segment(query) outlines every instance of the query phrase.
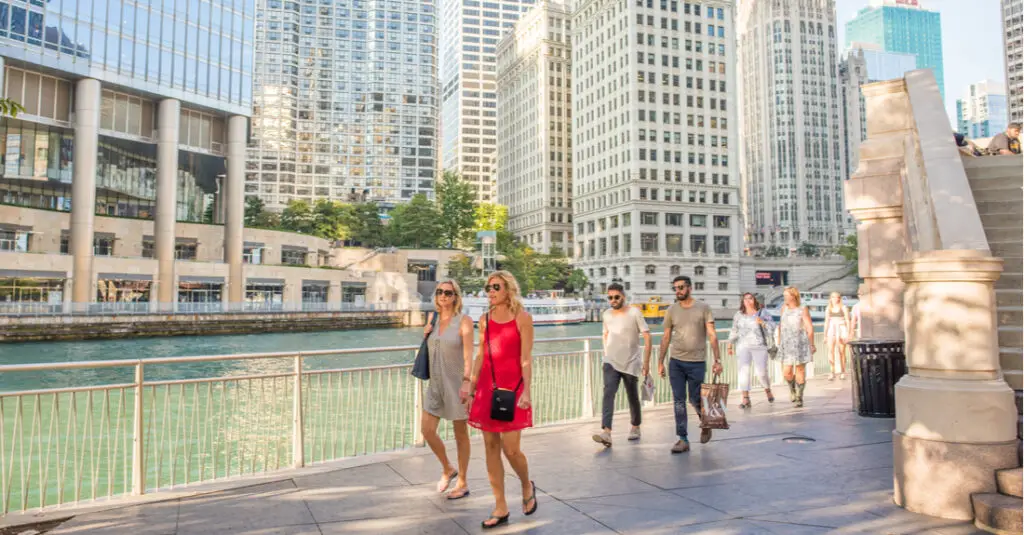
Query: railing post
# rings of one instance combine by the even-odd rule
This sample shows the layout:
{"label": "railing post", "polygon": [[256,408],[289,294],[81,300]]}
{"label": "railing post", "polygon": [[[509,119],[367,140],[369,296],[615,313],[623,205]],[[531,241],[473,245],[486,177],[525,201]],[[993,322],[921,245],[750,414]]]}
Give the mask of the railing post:
{"label": "railing post", "polygon": [[584,357],[583,368],[583,377],[582,418],[592,418],[594,415],[591,379],[592,372],[591,355],[591,345],[590,340],[583,340],[584,347],[583,350]]}
{"label": "railing post", "polygon": [[304,466],[304,433],[302,383],[302,357],[297,355],[294,359],[293,394],[293,467],[299,468]]}
{"label": "railing post", "polygon": [[135,390],[133,424],[132,478],[132,495],[144,495],[146,488],[146,475],[144,453],[143,397],[144,373],[144,365],[140,360],[135,367]]}
{"label": "railing post", "polygon": [[[425,446],[425,440],[421,431],[424,393],[423,388],[423,381],[415,378],[414,395],[414,412],[412,420],[413,430],[412,428],[413,440],[414,447],[421,447]],[[416,352],[413,353],[413,362],[416,357]]]}

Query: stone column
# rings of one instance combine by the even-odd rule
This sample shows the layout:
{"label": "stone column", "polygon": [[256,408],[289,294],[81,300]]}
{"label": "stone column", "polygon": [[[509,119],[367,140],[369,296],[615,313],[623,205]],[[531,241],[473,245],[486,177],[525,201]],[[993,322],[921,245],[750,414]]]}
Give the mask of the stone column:
{"label": "stone column", "polygon": [[893,432],[894,462],[894,502],[910,511],[939,517],[967,520],[974,518],[970,494],[996,492],[995,470],[1018,466],[1014,396],[1000,370],[994,285],[1002,271],[1002,260],[977,250],[941,250],[918,253],[908,260],[897,263],[897,270],[905,286],[904,301],[908,374],[896,384],[896,428]]}
{"label": "stone column", "polygon": [[155,254],[158,264],[157,297],[160,307],[172,306],[176,299],[175,270],[175,237],[178,154],[180,115],[180,101],[173,99],[166,99],[159,102],[157,129],[157,189],[154,239]]}
{"label": "stone column", "polygon": [[95,211],[95,193],[98,146],[98,134],[101,103],[101,86],[99,81],[94,79],[83,79],[76,83],[73,157],[74,167],[72,182],[72,206],[70,224],[69,254],[73,256],[72,289],[72,305],[94,301],[95,295],[93,288],[93,238]]}
{"label": "stone column", "polygon": [[243,247],[244,205],[244,171],[248,123],[248,118],[241,116],[231,116],[228,123],[227,158],[227,174],[223,182],[225,190],[223,197],[225,205],[224,244],[224,262],[229,265],[227,300],[233,306],[243,301],[245,284],[242,259]]}
{"label": "stone column", "polygon": [[859,275],[864,279],[863,288],[865,292],[861,300],[862,339],[903,341],[903,284],[896,272],[894,262],[902,260],[907,256],[909,249],[903,215],[903,187],[901,177],[904,166],[905,142],[912,133],[912,114],[903,79],[862,86],[866,109],[869,109],[868,138],[860,146],[860,160],[856,173],[845,183],[846,207],[857,222]]}
{"label": "stone column", "polygon": [[336,310],[340,309],[342,297],[341,281],[331,281],[329,284],[327,298],[327,308],[330,310]]}

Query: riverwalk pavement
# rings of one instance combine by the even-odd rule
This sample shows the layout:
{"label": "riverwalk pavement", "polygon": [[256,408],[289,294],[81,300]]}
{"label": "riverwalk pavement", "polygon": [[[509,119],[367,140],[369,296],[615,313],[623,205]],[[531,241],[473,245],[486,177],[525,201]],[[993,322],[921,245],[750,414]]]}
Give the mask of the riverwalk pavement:
{"label": "riverwalk pavement", "polygon": [[[794,408],[783,390],[773,405],[755,391],[751,410],[729,409],[730,430],[716,431],[711,442],[703,445],[694,440],[691,452],[672,456],[669,449],[674,438],[670,408],[645,409],[642,441],[627,443],[628,415],[616,415],[613,447],[607,450],[591,440],[598,421],[531,430],[524,433],[523,446],[537,490],[539,510],[528,518],[521,513],[519,482],[509,468],[505,474],[512,522],[494,533],[573,535],[607,534],[727,534],[922,533],[945,535],[979,533],[971,524],[932,518],[908,512],[892,504],[892,420],[863,418],[852,412],[849,382],[810,381],[804,409]],[[402,534],[413,535],[478,533],[493,504],[485,470],[480,439],[474,440],[469,480],[472,495],[452,502],[435,492],[439,465],[426,447],[350,460],[227,483],[237,488],[210,492],[199,486],[186,494],[155,494],[145,497],[153,503],[111,502],[77,515],[73,509],[47,514],[51,524],[0,533],[175,535],[238,533],[262,535]],[[730,397],[730,407],[738,405],[739,397]]]}

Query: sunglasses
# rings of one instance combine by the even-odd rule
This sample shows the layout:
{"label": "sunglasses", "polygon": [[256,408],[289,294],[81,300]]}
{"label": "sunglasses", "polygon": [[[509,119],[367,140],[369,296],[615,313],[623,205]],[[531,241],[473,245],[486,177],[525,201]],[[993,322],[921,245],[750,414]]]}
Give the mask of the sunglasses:
{"label": "sunglasses", "polygon": [[674,286],[674,289],[677,291],[681,291],[686,290],[690,288],[690,286],[686,285],[677,285],[679,286]]}
{"label": "sunglasses", "polygon": [[499,292],[503,289],[501,284],[494,283],[496,284],[485,285],[484,287],[485,291],[490,291]]}
{"label": "sunglasses", "polygon": [[623,298],[621,297],[623,296],[608,296],[608,300],[611,301],[617,301]]}
{"label": "sunglasses", "polygon": [[443,295],[447,297],[451,297],[455,295],[455,292],[451,290],[439,289],[437,289],[435,293],[436,296],[441,296]]}

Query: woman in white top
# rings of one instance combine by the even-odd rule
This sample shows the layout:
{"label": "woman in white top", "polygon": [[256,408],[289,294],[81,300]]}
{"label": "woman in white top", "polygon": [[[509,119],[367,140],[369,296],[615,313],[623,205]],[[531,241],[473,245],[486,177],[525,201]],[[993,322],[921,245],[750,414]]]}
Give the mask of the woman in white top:
{"label": "woman in white top", "polygon": [[845,356],[847,343],[849,339],[850,314],[847,308],[843,305],[841,294],[833,291],[830,295],[829,305],[826,310],[825,329],[828,355],[830,370],[829,381],[834,381],[836,369],[840,370],[840,380],[846,380],[846,361]]}
{"label": "woman in white top", "polygon": [[739,408],[747,408],[751,407],[750,394],[750,369],[752,363],[769,402],[774,402],[774,397],[771,391],[768,370],[768,336],[773,336],[773,328],[770,315],[761,306],[753,294],[745,293],[742,298],[740,309],[734,316],[728,343],[729,356],[736,354],[739,367],[738,375],[739,387],[743,394],[743,400]]}

